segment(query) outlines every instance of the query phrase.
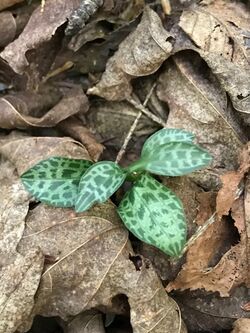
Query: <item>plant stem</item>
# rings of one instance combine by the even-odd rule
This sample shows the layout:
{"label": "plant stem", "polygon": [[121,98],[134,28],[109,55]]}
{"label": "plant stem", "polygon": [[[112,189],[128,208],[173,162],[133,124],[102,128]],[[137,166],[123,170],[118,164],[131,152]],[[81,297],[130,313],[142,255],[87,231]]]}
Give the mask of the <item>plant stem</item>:
{"label": "plant stem", "polygon": [[[143,113],[143,111],[139,109],[140,110],[130,129],[118,154],[115,162],[118,163],[122,158],[126,150],[128,144],[131,139],[133,134],[140,119]],[[151,88],[144,101],[143,104],[139,104],[143,107],[145,107],[147,104],[151,96],[156,85],[156,81]],[[148,110],[147,112],[151,114]],[[129,100],[128,101],[131,103]],[[137,106],[136,108],[138,109]],[[135,102],[136,104],[136,101]]]}

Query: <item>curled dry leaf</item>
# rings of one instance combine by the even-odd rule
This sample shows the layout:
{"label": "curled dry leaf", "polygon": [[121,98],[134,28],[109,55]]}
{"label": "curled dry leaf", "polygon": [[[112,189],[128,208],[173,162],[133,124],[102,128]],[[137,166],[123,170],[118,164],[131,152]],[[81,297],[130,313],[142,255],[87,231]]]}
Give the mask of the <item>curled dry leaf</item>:
{"label": "curled dry leaf", "polygon": [[249,62],[250,56],[250,52],[246,42],[250,32],[250,14],[245,8],[238,3],[220,0],[218,1],[213,1],[209,6],[186,11],[182,14],[179,25],[184,31],[198,47],[198,51],[207,63],[220,82],[223,87],[230,95],[234,108],[244,114],[244,119],[250,124],[250,117],[249,113],[250,105],[250,67]]}
{"label": "curled dry leaf", "polygon": [[[11,12],[7,11],[0,13],[0,47],[4,47],[14,39],[16,32],[16,23],[14,18]],[[8,27],[7,29],[5,28]]]}
{"label": "curled dry leaf", "polygon": [[[75,114],[82,112],[86,112],[88,109],[88,99],[79,86],[70,90],[58,101],[58,93],[50,93],[49,89],[41,94],[35,94],[30,92],[26,92],[14,95],[6,95],[0,99],[0,107],[2,111],[1,122],[0,127],[4,129],[38,127],[52,127],[67,118]],[[48,112],[44,114],[44,108],[52,107]],[[59,102],[55,105],[54,105],[57,101]]]}
{"label": "curled dry leaf", "polygon": [[[185,128],[195,134],[199,143],[204,147],[210,151],[213,158],[213,167],[220,168],[232,169],[235,165],[239,150],[242,144],[241,141],[245,139],[244,134],[240,126],[238,121],[227,106],[227,97],[216,79],[209,71],[206,65],[198,55],[192,52],[188,52],[175,55],[172,62],[169,62],[160,77],[160,83],[157,89],[159,98],[169,104],[170,110],[167,125],[171,128]],[[206,179],[206,187],[208,183]]]}
{"label": "curled dry leaf", "polygon": [[[233,179],[233,187],[232,191],[226,182],[220,191],[219,191],[216,204],[217,206],[218,216],[216,222],[209,227],[196,241],[189,249],[186,262],[176,279],[168,285],[167,290],[178,289],[194,289],[203,288],[207,291],[218,291],[222,297],[229,296],[230,291],[241,284],[249,285],[249,274],[250,270],[249,257],[249,215],[248,205],[249,197],[248,192],[249,190],[246,185],[246,192],[245,203],[241,196],[236,202],[235,190],[240,180],[249,167],[249,150],[245,149],[242,155],[242,163],[239,169],[239,174],[235,173],[234,177],[229,173],[229,183]],[[229,239],[228,228],[226,222],[221,216],[229,213],[230,208],[235,221],[235,225],[238,229],[241,239],[239,243],[227,250],[216,265],[211,266],[211,263],[214,259],[218,250],[222,244],[222,240]],[[223,195],[228,188],[229,194],[225,194],[226,198]]]}
{"label": "curled dry leaf", "polygon": [[7,46],[0,54],[1,57],[6,60],[16,73],[22,74],[29,63],[25,55],[28,50],[35,49],[43,43],[51,39],[51,38],[55,33],[58,27],[65,23],[73,10],[79,6],[80,0],[73,1],[57,0],[59,1],[46,0],[46,5],[42,13],[40,6],[33,12],[29,21],[24,30],[18,38]]}
{"label": "curled dry leaf", "polygon": [[104,147],[102,144],[98,143],[94,136],[88,128],[84,126],[82,122],[78,119],[76,117],[72,117],[68,119],[63,121],[58,124],[58,128],[73,138],[80,141],[86,148],[87,149],[90,156],[94,161],[97,161],[103,151]]}
{"label": "curled dry leaf", "polygon": [[78,315],[71,321],[70,321],[65,330],[65,333],[105,333],[103,322],[102,314],[96,311],[91,310],[93,311],[86,312]]}
{"label": "curled dry leaf", "polygon": [[169,56],[172,49],[172,45],[170,41],[172,37],[164,28],[158,15],[153,10],[148,7],[146,7],[140,23],[137,27],[120,45],[118,50],[113,57],[108,60],[106,69],[99,83],[94,87],[89,89],[88,93],[97,95],[103,97],[108,100],[122,100],[127,98],[131,94],[132,88],[130,84],[131,79],[135,77],[148,75],[154,73]]}
{"label": "curled dry leaf", "polygon": [[29,316],[34,305],[34,297],[40,281],[43,267],[43,256],[40,250],[28,249],[23,256],[18,254],[13,262],[1,268],[0,273],[1,284],[0,285],[0,333],[12,333],[16,331]]}

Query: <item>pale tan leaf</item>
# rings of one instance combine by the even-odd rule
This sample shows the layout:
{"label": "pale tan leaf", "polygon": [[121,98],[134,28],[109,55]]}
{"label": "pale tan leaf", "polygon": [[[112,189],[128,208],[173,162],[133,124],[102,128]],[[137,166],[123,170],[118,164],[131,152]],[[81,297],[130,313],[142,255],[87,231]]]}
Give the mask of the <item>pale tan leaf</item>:
{"label": "pale tan leaf", "polygon": [[24,256],[18,254],[12,262],[2,268],[0,272],[1,283],[0,286],[0,333],[14,333],[18,328],[29,316],[32,310],[34,303],[34,297],[38,287],[42,272],[43,266],[43,256],[41,252],[37,250],[31,249],[32,250],[27,250]]}
{"label": "pale tan leaf", "polygon": [[179,25],[198,47],[197,50],[207,63],[219,80],[224,89],[228,92],[235,108],[239,111],[245,114],[244,117],[250,123],[249,113],[250,101],[250,67],[249,63],[250,59],[250,52],[245,40],[248,38],[250,30],[250,16],[248,11],[241,4],[222,0],[212,2],[209,6],[186,11],[182,14]]}
{"label": "pale tan leaf", "polygon": [[112,58],[110,58],[107,64],[106,70],[103,75],[100,82],[94,87],[89,89],[87,93],[98,95],[108,100],[121,100],[125,99],[131,94],[132,88],[130,84],[131,79],[135,77],[148,75],[154,73],[169,56],[172,49],[172,45],[170,41],[172,37],[164,28],[158,15],[153,10],[148,7],[146,7],[140,23],[134,31],[120,44],[119,49]]}
{"label": "pale tan leaf", "polygon": [[236,320],[233,326],[235,328],[232,331],[232,333],[250,333],[250,319],[248,318],[239,318],[241,319]]}
{"label": "pale tan leaf", "polygon": [[0,10],[2,10],[6,8],[10,7],[18,3],[20,3],[24,1],[25,0],[1,0],[0,5]]}

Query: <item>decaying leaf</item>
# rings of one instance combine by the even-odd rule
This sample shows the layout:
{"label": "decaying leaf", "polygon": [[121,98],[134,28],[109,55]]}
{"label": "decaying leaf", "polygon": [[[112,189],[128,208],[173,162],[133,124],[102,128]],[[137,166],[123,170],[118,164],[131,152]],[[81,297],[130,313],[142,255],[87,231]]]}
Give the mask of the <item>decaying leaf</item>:
{"label": "decaying leaf", "polygon": [[[47,89],[48,96],[44,93],[39,95],[28,92],[17,95],[7,95],[0,99],[0,107],[2,111],[1,116],[1,122],[0,127],[5,129],[18,128],[41,127],[52,127],[67,118],[75,114],[82,112],[86,112],[88,109],[88,100],[80,87],[75,87],[77,88],[70,89],[58,102],[55,106],[51,103],[56,103],[58,99],[58,94],[52,93]],[[44,108],[48,107],[53,106],[49,111],[44,114]]]}
{"label": "decaying leaf", "polygon": [[87,149],[90,156],[94,161],[97,161],[103,151],[104,147],[102,144],[98,143],[95,137],[87,127],[85,127],[81,121],[75,117],[70,118],[60,122],[57,127],[64,133],[81,142],[86,148]]}
{"label": "decaying leaf", "polygon": [[38,46],[47,41],[54,35],[58,27],[65,23],[72,12],[79,4],[80,0],[70,1],[58,0],[60,1],[46,0],[46,6],[42,12],[40,6],[34,11],[29,21],[21,35],[13,42],[8,45],[0,55],[4,59],[8,62],[11,67],[18,73],[22,74],[29,63],[26,57],[26,52],[29,50],[36,49]]}
{"label": "decaying leaf", "polygon": [[[249,236],[247,233],[249,221],[244,209],[244,202],[241,196],[236,202],[235,191],[241,178],[249,167],[249,151],[246,146],[242,156],[241,164],[238,175],[236,171],[233,178],[230,172],[228,175],[229,185],[224,183],[224,185],[218,194],[217,201],[217,210],[218,214],[216,222],[209,227],[196,241],[190,248],[187,255],[187,260],[175,281],[171,282],[168,286],[167,290],[176,289],[194,289],[203,288],[207,291],[218,291],[222,297],[229,296],[230,291],[237,286],[244,283],[249,285],[249,269],[248,248]],[[223,244],[223,239],[226,240],[229,238],[227,223],[221,216],[228,214],[230,208],[235,221],[235,225],[238,229],[241,239],[239,243],[229,248],[215,265],[211,265],[218,250]],[[231,177],[235,185],[231,187]],[[229,193],[226,193],[227,189]]]}
{"label": "decaying leaf", "polygon": [[163,27],[160,18],[153,10],[148,7],[146,7],[140,23],[134,31],[120,44],[119,49],[112,58],[110,58],[107,64],[106,70],[103,75],[100,82],[94,87],[88,90],[89,94],[94,94],[103,97],[108,100],[121,100],[125,99],[131,94],[132,88],[130,84],[131,79],[135,77],[148,75],[154,73],[169,56],[172,49],[171,36]]}
{"label": "decaying leaf", "polygon": [[246,38],[249,34],[250,28],[249,20],[250,16],[248,11],[242,6],[235,2],[231,2],[221,0],[213,1],[210,5],[203,8],[197,8],[192,10],[184,11],[181,17],[179,25],[198,47],[198,51],[207,63],[220,82],[223,88],[227,91],[230,96],[235,109],[243,113],[248,124],[250,123],[249,111],[250,105],[250,67],[249,62],[250,52],[246,42]]}
{"label": "decaying leaf", "polygon": [[169,62],[160,77],[160,83],[158,87],[158,96],[169,104],[170,110],[167,125],[170,128],[180,128],[187,129],[196,135],[198,143],[209,151],[213,157],[213,166],[220,168],[232,169],[235,164],[239,150],[245,137],[239,123],[228,107],[227,98],[216,79],[207,69],[205,63],[195,54],[181,53],[173,56],[173,62]]}
{"label": "decaying leaf", "polygon": [[241,182],[244,176],[248,171],[250,167],[250,144],[247,144],[243,149],[240,156],[240,162],[239,160],[240,166],[237,171],[230,171],[226,173],[221,176],[222,183],[222,187],[218,193],[217,198],[217,212],[219,219],[224,215],[228,215],[229,211],[231,208],[234,202],[241,193],[243,189]]}
{"label": "decaying leaf", "polygon": [[1,282],[0,287],[0,333],[14,333],[18,328],[29,316],[32,310],[34,303],[34,297],[40,281],[43,267],[43,255],[40,250],[30,249],[32,250],[27,249],[26,253],[22,255],[17,255],[12,262],[0,269],[0,278]]}

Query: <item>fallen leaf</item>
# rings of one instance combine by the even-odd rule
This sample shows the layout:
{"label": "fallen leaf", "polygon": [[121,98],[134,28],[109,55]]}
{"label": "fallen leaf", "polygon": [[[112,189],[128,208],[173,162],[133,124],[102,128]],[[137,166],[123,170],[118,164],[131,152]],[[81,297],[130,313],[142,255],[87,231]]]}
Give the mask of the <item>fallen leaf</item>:
{"label": "fallen leaf", "polygon": [[[187,129],[195,135],[199,144],[210,152],[213,158],[212,166],[214,167],[213,172],[217,169],[223,168],[232,169],[236,164],[236,160],[242,143],[245,139],[245,135],[240,126],[240,122],[235,117],[228,106],[226,94],[221,88],[217,80],[209,71],[206,65],[198,55],[193,53],[179,53],[173,57],[173,62],[168,62],[164,71],[160,76],[157,92],[160,99],[168,103],[170,111],[166,127]],[[208,187],[207,179],[203,185]],[[202,175],[202,171],[198,173]]]}
{"label": "fallen leaf", "polygon": [[29,316],[34,305],[34,297],[40,282],[43,266],[43,255],[39,250],[27,249],[26,253],[23,255],[18,254],[14,259],[14,260],[7,265],[1,268],[0,273],[1,282],[0,289],[0,333],[12,333],[16,331]]}
{"label": "fallen leaf", "polygon": [[233,323],[236,319],[244,317],[250,318],[249,314],[243,311],[241,307],[249,298],[249,289],[243,286],[235,288],[230,294],[230,297],[220,297],[218,293],[207,292],[203,290],[189,291],[189,290],[181,292],[179,291],[175,292],[175,299],[179,304],[183,317],[189,332],[197,332],[197,328],[201,332],[216,332],[229,331],[232,329]]}
{"label": "fallen leaf", "polygon": [[25,0],[1,0],[0,6],[0,10],[2,10],[6,8],[10,7],[18,3],[20,3],[24,1]]}
{"label": "fallen leaf", "polygon": [[91,311],[83,313],[77,316],[71,321],[70,321],[65,330],[65,333],[105,333],[105,331],[103,323],[102,314],[97,312],[98,311]]}
{"label": "fallen leaf", "polygon": [[[226,182],[218,194],[216,204],[218,214],[216,220],[195,242],[189,249],[187,255],[187,259],[176,279],[168,285],[167,290],[178,289],[184,290],[190,288],[191,290],[204,288],[207,291],[218,291],[222,297],[229,296],[230,291],[237,286],[244,284],[249,285],[249,271],[250,267],[249,256],[249,219],[247,210],[248,198],[248,184],[246,187],[246,194],[245,203],[241,195],[236,202],[235,193],[236,186],[249,168],[249,149],[248,145],[243,150],[241,156],[241,163],[238,173],[234,172],[233,178],[231,172],[227,174],[229,176],[225,180],[229,181],[229,187]],[[230,210],[241,238],[240,242],[228,249],[216,263],[212,264],[214,257],[219,252],[223,240],[229,239],[227,224],[221,215],[228,215]]]}
{"label": "fallen leaf", "polygon": [[[38,127],[52,127],[67,118],[75,114],[82,112],[86,112],[88,109],[88,99],[80,87],[76,87],[67,91],[63,97],[58,102],[58,92],[52,92],[48,89],[40,94],[28,92],[23,92],[19,94],[3,96],[0,100],[0,106],[2,110],[2,117],[0,127],[4,129]],[[44,108],[51,106],[51,103],[53,107],[44,114]],[[57,102],[57,104],[53,106],[53,104]]]}
{"label": "fallen leaf", "polygon": [[103,144],[98,143],[94,136],[88,128],[84,126],[84,125],[79,119],[72,117],[63,121],[58,124],[58,128],[65,133],[75,139],[80,141],[86,148],[92,160],[97,161],[102,153],[104,148]]}
{"label": "fallen leaf", "polygon": [[249,13],[243,5],[222,0],[214,1],[208,6],[204,8],[199,7],[195,9],[184,11],[181,16],[179,25],[190,38],[198,47],[198,51],[207,63],[220,82],[222,86],[229,94],[235,109],[242,113],[242,115],[248,124],[250,123],[249,109],[250,105],[250,74],[249,58],[250,53],[245,42],[245,38],[249,33],[250,29],[249,20]]}
{"label": "fallen leaf", "polygon": [[232,333],[250,333],[250,319],[248,318],[241,318],[237,320],[236,320],[234,324],[233,323],[234,330],[233,328]]}
{"label": "fallen leaf", "polygon": [[46,0],[46,5],[42,12],[40,6],[33,12],[27,25],[24,30],[18,38],[7,46],[0,54],[1,57],[8,62],[15,72],[22,74],[29,63],[26,57],[26,52],[29,50],[35,49],[43,43],[51,39],[58,27],[65,23],[74,9],[78,7],[80,2],[79,0],[71,1],[60,0],[56,1],[50,0]]}
{"label": "fallen leaf", "polygon": [[128,98],[132,91],[130,83],[131,79],[135,77],[148,75],[154,73],[169,56],[172,49],[171,36],[164,28],[158,15],[153,10],[148,7],[146,7],[140,23],[137,27],[120,45],[118,50],[115,54],[107,63],[106,70],[103,75],[100,82],[94,87],[89,89],[88,93],[97,95],[109,100],[122,100]]}
{"label": "fallen leaf", "polygon": [[239,164],[240,162],[240,168],[236,171],[231,171],[227,172],[221,176],[222,183],[222,187],[219,191],[216,199],[217,203],[216,206],[217,206],[216,210],[219,218],[220,218],[224,215],[228,215],[229,211],[231,208],[234,202],[241,193],[240,187],[240,183],[244,176],[248,171],[250,167],[250,144],[248,143],[243,149],[241,154]]}

